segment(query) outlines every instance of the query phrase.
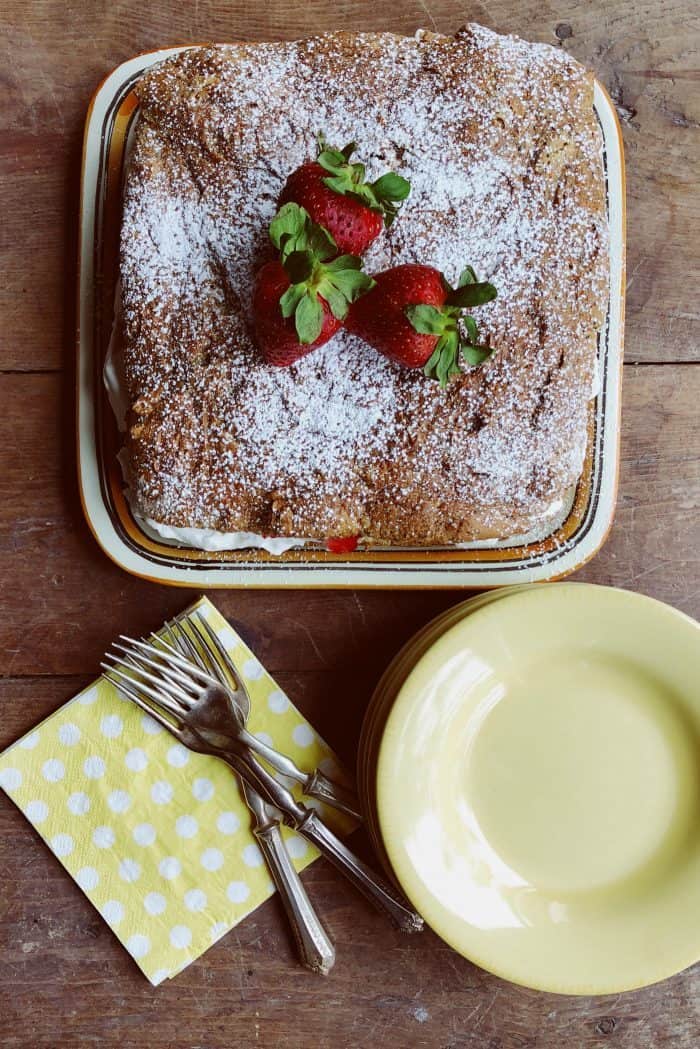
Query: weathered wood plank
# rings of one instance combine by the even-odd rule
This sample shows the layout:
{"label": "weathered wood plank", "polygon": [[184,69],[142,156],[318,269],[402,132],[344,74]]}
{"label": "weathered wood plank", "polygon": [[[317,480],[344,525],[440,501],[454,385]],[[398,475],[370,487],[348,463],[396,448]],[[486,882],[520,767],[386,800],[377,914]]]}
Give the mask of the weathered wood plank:
{"label": "weathered wood plank", "polygon": [[698,14],[679,0],[654,7],[627,0],[622,2],[514,3],[510,0],[460,5],[451,0],[403,0],[369,5],[353,0],[337,5],[321,0],[296,5],[276,0],[263,4],[203,2],[176,6],[160,0],[145,7],[133,0],[114,6],[104,2],[66,6],[56,0],[21,5],[15,0],[5,5],[8,28],[0,45],[5,95],[2,118],[3,154],[0,163],[0,196],[3,202],[2,253],[4,278],[0,291],[0,314],[3,318],[0,368],[26,370],[59,368],[71,341],[73,282],[81,128],[90,95],[104,75],[120,62],[138,52],[176,43],[212,40],[292,37],[331,28],[412,32],[421,25],[451,32],[468,19],[563,46],[594,69],[613,95],[622,116],[628,166],[629,207],[628,312],[627,343],[629,360],[666,361],[698,359],[698,307],[689,289],[697,283],[699,200],[693,189],[694,172],[700,163],[698,76]]}

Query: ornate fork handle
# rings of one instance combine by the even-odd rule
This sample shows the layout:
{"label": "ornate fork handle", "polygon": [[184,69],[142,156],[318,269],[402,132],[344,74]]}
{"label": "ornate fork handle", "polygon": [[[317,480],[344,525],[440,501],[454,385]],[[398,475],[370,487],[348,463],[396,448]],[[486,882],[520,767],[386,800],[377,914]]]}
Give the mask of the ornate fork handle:
{"label": "ornate fork handle", "polygon": [[302,771],[291,758],[265,743],[242,727],[238,732],[238,738],[251,749],[267,761],[271,766],[295,781],[300,783],[306,796],[312,797],[341,811],[352,817],[362,821],[359,803],[354,792],[333,781],[318,769],[309,774]]}
{"label": "ornate fork handle", "polygon": [[253,830],[279,893],[290,923],[300,957],[307,968],[326,976],[334,965],[335,951],[309,899],[289,856],[277,823],[272,822]]}
{"label": "ornate fork handle", "polygon": [[225,750],[211,748],[244,778],[254,784],[255,788],[283,813],[284,820],[315,845],[355,886],[375,907],[387,915],[400,930],[406,932],[422,931],[423,919],[400,900],[397,892],[381,879],[328,828],[313,810],[296,801],[293,795],[268,772],[247,749],[244,744],[238,742]]}
{"label": "ornate fork handle", "polygon": [[388,915],[397,928],[406,933],[421,932],[424,925],[422,918],[399,900],[396,893],[335,835],[313,810],[307,810],[307,814],[303,822],[297,826],[297,831],[313,842],[322,854],[327,858],[353,882],[358,890],[376,907]]}

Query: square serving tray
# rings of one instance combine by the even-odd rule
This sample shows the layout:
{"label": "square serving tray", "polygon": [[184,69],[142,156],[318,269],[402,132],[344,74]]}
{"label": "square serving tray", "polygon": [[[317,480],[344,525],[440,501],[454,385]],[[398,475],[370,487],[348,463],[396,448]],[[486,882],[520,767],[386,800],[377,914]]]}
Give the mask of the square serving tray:
{"label": "square serving tray", "polygon": [[210,552],[154,541],[139,528],[125,498],[117,455],[121,441],[102,381],[102,368],[112,329],[121,209],[121,191],[126,142],[139,105],[132,87],[147,67],[185,49],[178,46],[140,55],[120,65],[101,83],[90,104],[85,125],[81,185],[77,352],[77,412],[78,468],[82,503],[88,523],[103,551],[128,572],[158,582],[189,587],[483,588],[560,578],[579,568],[597,552],[611,527],[615,505],[619,456],[620,398],[623,346],[625,255],[625,182],[621,132],[615,110],[604,88],[596,81],[594,105],[604,138],[604,164],[610,236],[610,277],[606,318],[598,340],[599,391],[589,413],[588,442],[584,466],[568,516],[550,535],[531,543],[504,543],[467,549],[373,549],[338,555],[321,550],[293,550],[277,556],[256,550]]}

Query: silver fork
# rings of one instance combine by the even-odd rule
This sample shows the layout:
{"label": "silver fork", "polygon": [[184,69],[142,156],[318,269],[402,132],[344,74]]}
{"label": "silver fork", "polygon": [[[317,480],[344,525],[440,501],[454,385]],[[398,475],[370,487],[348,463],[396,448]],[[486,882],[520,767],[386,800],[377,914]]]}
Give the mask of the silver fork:
{"label": "silver fork", "polygon": [[[256,787],[250,784],[256,780],[254,771],[244,769],[235,756],[216,751],[184,723],[177,724],[164,715],[155,703],[146,701],[141,693],[143,686],[123,675],[119,669],[102,664],[105,677],[129,699],[165,728],[186,747],[199,753],[214,754],[226,762],[238,775],[246,802],[254,818],[253,831],[264,855],[288,917],[302,963],[314,972],[325,975],[331,970],[335,961],[335,950],[309,899],[297,872],[292,863],[279,831],[279,820],[270,818],[270,807],[265,803]],[[258,787],[264,789],[262,782]]]}
{"label": "silver fork", "polygon": [[115,644],[121,655],[107,654],[113,665],[101,664],[110,680],[143,709],[154,716],[186,746],[222,758],[266,799],[280,811],[285,822],[309,840],[381,911],[388,915],[399,928],[408,933],[423,929],[423,919],[400,899],[396,891],[379,877],[336,836],[315,811],[297,801],[288,789],[273,776],[238,738],[238,727],[232,728],[232,715],[227,692],[206,673],[180,655],[166,639],[158,639],[161,647],[122,636],[122,643]]}
{"label": "silver fork", "polygon": [[[167,635],[186,657],[190,658],[217,680],[227,690],[239,728],[239,739],[274,768],[302,786],[302,792],[357,819],[362,820],[360,806],[354,792],[335,782],[317,768],[310,774],[299,768],[291,758],[260,740],[246,729],[246,724],[251,708],[250,697],[246,687],[218,636],[200,610],[196,609],[192,614],[184,613],[165,625]],[[196,634],[199,646],[184,627],[186,622]]]}
{"label": "silver fork", "polygon": [[[239,777],[243,797],[250,812],[252,829],[279,893],[291,927],[301,961],[307,968],[326,976],[335,963],[335,949],[309,899],[298,873],[292,863],[280,831],[280,821],[277,813],[246,780]],[[207,670],[207,664],[199,648],[187,642],[180,616],[174,623],[166,623],[166,634],[184,656],[194,658],[202,670]]]}

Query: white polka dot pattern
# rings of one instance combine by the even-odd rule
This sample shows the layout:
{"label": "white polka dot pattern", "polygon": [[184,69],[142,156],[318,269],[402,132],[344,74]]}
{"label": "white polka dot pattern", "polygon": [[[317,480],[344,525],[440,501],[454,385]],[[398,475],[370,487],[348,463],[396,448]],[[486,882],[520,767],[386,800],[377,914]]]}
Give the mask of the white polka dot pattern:
{"label": "white polka dot pattern", "polygon": [[151,799],[158,805],[166,805],[172,800],[173,794],[173,789],[170,783],[159,779],[153,786],[151,790]]}
{"label": "white polka dot pattern", "polygon": [[62,762],[58,759],[54,758],[50,758],[43,763],[42,770],[42,774],[45,780],[50,783],[58,782],[63,779],[65,772],[65,768]]}
{"label": "white polka dot pattern", "polygon": [[167,757],[168,764],[174,767],[179,768],[184,767],[189,760],[189,752],[185,747],[178,743],[173,746],[168,750]]}
{"label": "white polka dot pattern", "polygon": [[179,837],[188,839],[192,838],[198,833],[199,827],[197,820],[192,815],[183,815],[177,819],[175,826],[176,832]]}
{"label": "white polka dot pattern", "polygon": [[144,906],[148,913],[152,915],[159,915],[165,911],[167,904],[166,898],[161,894],[157,892],[149,892],[144,899]]}
{"label": "white polka dot pattern", "polygon": [[74,845],[74,840],[69,834],[58,834],[53,837],[50,842],[52,848],[55,854],[60,857],[68,856],[73,851]]}
{"label": "white polka dot pattern", "polygon": [[144,732],[149,735],[158,735],[164,731],[161,725],[157,722],[148,714],[144,714],[141,719],[141,726]]}
{"label": "white polka dot pattern", "polygon": [[257,844],[248,844],[243,850],[242,855],[243,861],[247,867],[261,867],[264,861],[262,854]]}
{"label": "white polka dot pattern", "polygon": [[314,743],[315,735],[313,731],[307,723],[299,723],[294,729],[292,733],[292,737],[295,743],[300,747],[304,748],[309,747]]}
{"label": "white polka dot pattern", "polygon": [[139,959],[145,957],[148,953],[150,949],[150,941],[148,937],[142,934],[136,933],[129,937],[126,943],[127,950],[131,953],[133,957]]}
{"label": "white polka dot pattern", "polygon": [[89,796],[83,791],[72,793],[67,800],[67,806],[69,810],[73,815],[78,816],[84,815],[88,813],[91,806],[91,802]]}
{"label": "white polka dot pattern", "polygon": [[125,755],[125,763],[128,769],[135,772],[140,772],[144,770],[148,767],[148,758],[145,752],[140,748],[133,748]]}
{"label": "white polka dot pattern", "polygon": [[164,858],[160,863],[158,869],[163,878],[167,880],[172,880],[176,878],[181,874],[182,868],[180,861],[177,857],[170,856]]}
{"label": "white polka dot pattern", "polygon": [[199,801],[204,802],[210,800],[214,794],[214,785],[210,779],[204,777],[200,777],[194,780],[192,788],[192,795]]}
{"label": "white polka dot pattern", "polygon": [[71,721],[60,726],[58,732],[58,738],[63,745],[68,747],[76,745],[79,741],[81,737],[80,729]]}
{"label": "white polka dot pattern", "polygon": [[114,831],[109,826],[103,825],[96,828],[92,837],[93,842],[96,847],[102,849],[109,849],[114,845],[115,839]]}
{"label": "white polka dot pattern", "polygon": [[100,727],[103,735],[110,739],[114,739],[119,737],[123,729],[123,725],[121,717],[115,714],[111,714],[102,718]]}
{"label": "white polka dot pattern", "polygon": [[170,933],[170,941],[174,948],[185,949],[191,944],[192,934],[190,928],[184,925],[176,925],[171,928]]}
{"label": "white polka dot pattern", "polygon": [[104,918],[110,925],[117,926],[123,920],[124,914],[124,907],[118,900],[109,899],[100,909],[101,913]]}
{"label": "white polka dot pattern", "polygon": [[9,767],[0,770],[0,785],[6,792],[10,793],[18,789],[22,783],[22,774],[18,769]]}
{"label": "white polka dot pattern", "polygon": [[255,681],[260,679],[264,673],[264,669],[258,661],[254,658],[250,658],[243,663],[242,672],[244,678],[249,681]]}
{"label": "white polka dot pattern", "polygon": [[220,833],[227,835],[231,835],[237,832],[241,824],[239,817],[233,812],[228,811],[220,814],[217,819],[216,826]]}
{"label": "white polka dot pattern", "polygon": [[273,690],[268,696],[267,702],[268,708],[271,712],[278,714],[284,713],[289,707],[289,701],[286,695],[279,690]]}
{"label": "white polka dot pattern", "polygon": [[[112,685],[102,678],[0,756],[0,785],[28,818],[154,985],[178,972],[259,905],[274,890],[264,860],[251,829],[250,817],[232,771],[215,759],[186,750],[156,722],[116,693]],[[208,618],[231,655],[251,696],[250,730],[263,741],[278,747],[308,771],[332,761],[332,754],[236,634],[207,602],[202,603]],[[284,831],[290,853],[297,868],[307,866],[318,854],[302,837]],[[350,828],[350,821],[340,819],[332,825],[341,833]]]}
{"label": "white polka dot pattern", "polygon": [[44,822],[48,816],[49,812],[48,804],[41,800],[31,800],[27,805],[25,809],[25,813],[30,822],[35,825]]}
{"label": "white polka dot pattern", "polygon": [[187,908],[192,911],[197,912],[205,909],[207,905],[207,897],[203,890],[195,888],[187,891],[184,895],[184,902]]}
{"label": "white polka dot pattern", "polygon": [[91,755],[85,759],[83,766],[83,771],[86,777],[93,780],[100,779],[104,774],[106,766],[103,758],[98,755]]}
{"label": "white polka dot pattern", "polygon": [[154,827],[148,823],[142,823],[133,828],[132,834],[133,840],[139,845],[146,847],[152,845],[156,838],[156,832]]}
{"label": "white polka dot pattern", "polygon": [[240,881],[231,881],[227,888],[227,896],[230,901],[236,903],[242,903],[247,899],[250,893],[250,889],[246,882]]}
{"label": "white polka dot pattern", "polygon": [[141,866],[137,861],[130,858],[124,858],[119,865],[119,876],[125,881],[130,883],[139,880],[141,873]]}
{"label": "white polka dot pattern", "polygon": [[121,790],[113,790],[108,796],[107,803],[112,812],[117,813],[125,813],[131,805],[132,801],[131,797],[128,792]]}
{"label": "white polka dot pattern", "polygon": [[308,842],[302,837],[296,834],[290,834],[286,836],[286,845],[290,856],[294,859],[300,859],[305,856],[309,848]]}
{"label": "white polka dot pattern", "polygon": [[99,872],[93,867],[86,866],[77,871],[75,876],[78,884],[85,892],[93,891],[98,885],[100,881]]}
{"label": "white polka dot pattern", "polygon": [[219,870],[222,866],[224,861],[223,853],[219,849],[211,847],[204,850],[200,858],[201,865],[206,870],[212,872]]}

